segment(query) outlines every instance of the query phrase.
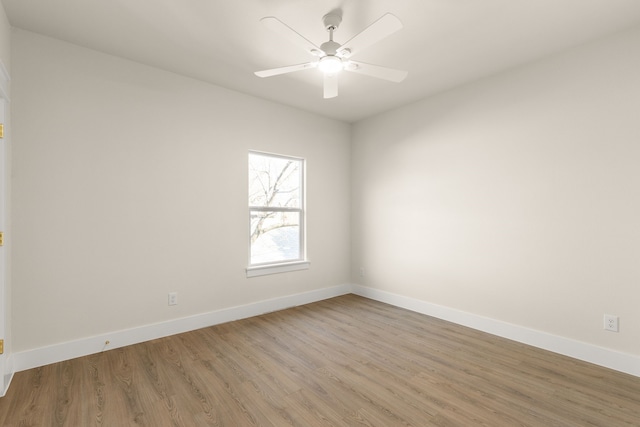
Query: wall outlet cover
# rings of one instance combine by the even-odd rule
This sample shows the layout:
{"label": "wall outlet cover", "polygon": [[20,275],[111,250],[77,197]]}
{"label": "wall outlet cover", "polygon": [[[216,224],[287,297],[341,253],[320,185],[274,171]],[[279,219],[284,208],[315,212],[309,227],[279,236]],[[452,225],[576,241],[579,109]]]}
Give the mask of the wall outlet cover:
{"label": "wall outlet cover", "polygon": [[615,332],[619,332],[619,320],[618,316],[605,314],[604,317],[604,329],[608,331]]}
{"label": "wall outlet cover", "polygon": [[177,292],[170,292],[168,295],[168,305],[177,305],[178,301],[177,300]]}

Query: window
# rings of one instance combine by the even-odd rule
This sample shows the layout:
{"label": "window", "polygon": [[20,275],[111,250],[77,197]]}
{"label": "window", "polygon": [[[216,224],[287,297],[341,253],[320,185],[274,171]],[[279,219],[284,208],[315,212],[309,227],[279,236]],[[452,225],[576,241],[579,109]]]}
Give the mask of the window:
{"label": "window", "polygon": [[308,268],[308,263],[305,259],[304,222],[305,217],[304,206],[304,159],[256,152],[249,152],[249,191],[248,198],[250,225],[249,260],[248,276],[267,274],[304,268]]}

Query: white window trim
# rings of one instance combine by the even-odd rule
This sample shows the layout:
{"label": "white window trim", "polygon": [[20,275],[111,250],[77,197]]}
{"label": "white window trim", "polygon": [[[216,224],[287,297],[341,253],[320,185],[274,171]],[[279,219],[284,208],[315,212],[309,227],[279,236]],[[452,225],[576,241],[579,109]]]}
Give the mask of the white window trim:
{"label": "white window trim", "polygon": [[[300,253],[304,256],[300,259],[296,260],[277,261],[269,263],[249,265],[246,269],[246,278],[295,271],[304,270],[310,268],[310,261],[307,259],[306,236],[306,160],[303,158],[253,150],[249,150],[249,154],[254,154],[301,161],[301,180],[300,191],[302,202],[302,207],[296,208],[269,207],[259,206],[249,206],[249,215],[251,211],[277,211],[300,212],[300,224],[302,231],[300,238]],[[251,260],[251,243],[248,241],[248,259]]]}
{"label": "white window trim", "polygon": [[310,261],[306,260],[305,261],[287,262],[288,263],[263,265],[248,267],[246,269],[246,277],[248,278],[267,275],[287,272],[303,270],[310,268]]}

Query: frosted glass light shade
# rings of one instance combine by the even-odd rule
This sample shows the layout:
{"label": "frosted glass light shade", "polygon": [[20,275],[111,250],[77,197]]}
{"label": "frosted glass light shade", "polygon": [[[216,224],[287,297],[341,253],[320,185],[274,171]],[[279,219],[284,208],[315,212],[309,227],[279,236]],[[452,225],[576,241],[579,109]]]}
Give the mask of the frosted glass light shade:
{"label": "frosted glass light shade", "polygon": [[320,59],[318,67],[323,73],[328,74],[333,74],[338,72],[343,69],[343,64],[341,59],[332,55],[328,55]]}

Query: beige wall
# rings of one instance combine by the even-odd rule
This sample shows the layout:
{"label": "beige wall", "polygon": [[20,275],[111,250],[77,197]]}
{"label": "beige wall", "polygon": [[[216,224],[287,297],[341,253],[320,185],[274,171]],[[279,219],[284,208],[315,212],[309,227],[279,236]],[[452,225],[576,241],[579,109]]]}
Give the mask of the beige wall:
{"label": "beige wall", "polygon": [[[640,210],[639,192],[640,128],[636,123],[640,104],[640,29],[636,29],[355,124],[344,124],[23,31],[13,32],[14,154],[13,206],[15,235],[13,317],[16,352],[272,298],[344,284],[350,280],[363,285],[639,356]],[[249,148],[308,158],[308,235],[311,270],[246,279],[246,156]],[[602,331],[603,313],[620,315],[621,332],[617,334]],[[167,307],[168,291],[179,291],[179,306]]]}
{"label": "beige wall", "polygon": [[[321,117],[23,31],[14,32],[14,148],[15,288],[13,297],[15,348],[16,352],[292,294],[347,284],[349,280],[349,125]],[[308,270],[246,279],[245,274],[248,248],[247,177],[247,153],[249,148],[307,158],[308,252],[312,267]],[[167,306],[167,292],[178,291],[179,305]]]}
{"label": "beige wall", "polygon": [[[352,139],[352,279],[354,283],[635,355],[640,353],[640,58],[640,28],[504,73],[355,124]],[[620,316],[620,333],[604,332],[603,315],[607,313]],[[366,277],[358,277],[363,266]]]}
{"label": "beige wall", "polygon": [[3,6],[0,2],[0,58],[9,72],[11,64],[10,58],[11,44],[11,38],[10,36],[11,28]]}
{"label": "beige wall", "polygon": [[[4,171],[4,214],[5,250],[5,267],[3,272],[5,281],[4,298],[4,324],[5,354],[9,355],[13,352],[12,335],[12,313],[11,309],[12,287],[12,253],[11,191],[12,161],[11,163],[12,151],[11,137],[13,132],[11,118],[11,102],[5,102],[5,115],[4,119],[5,123],[4,151],[5,159],[3,173]],[[0,2],[0,60],[11,78],[11,51],[10,47],[11,35],[11,29],[3,6]],[[5,88],[9,96],[11,95],[11,82],[10,79]]]}

